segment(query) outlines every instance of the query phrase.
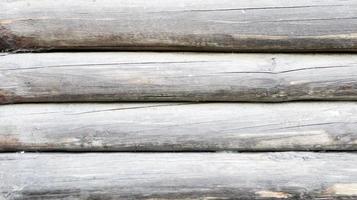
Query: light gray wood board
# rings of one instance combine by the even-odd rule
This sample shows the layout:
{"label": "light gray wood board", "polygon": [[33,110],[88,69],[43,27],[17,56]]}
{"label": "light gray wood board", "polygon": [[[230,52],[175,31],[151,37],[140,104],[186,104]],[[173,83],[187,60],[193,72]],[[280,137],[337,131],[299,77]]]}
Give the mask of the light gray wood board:
{"label": "light gray wood board", "polygon": [[156,154],[152,153],[101,153],[97,154],[25,153],[0,154],[0,174],[2,178],[0,185],[0,194],[5,199],[137,199],[296,199],[357,199],[357,155],[353,153],[301,153],[291,152],[287,153],[173,153]]}
{"label": "light gray wood board", "polygon": [[7,50],[31,50],[72,49],[113,49],[158,50],[239,51],[357,51],[357,2],[353,0],[300,0],[292,1],[270,0],[241,0],[237,1],[227,0],[119,0],[115,1],[107,0],[88,1],[84,0],[16,0],[16,1],[0,1],[0,48]]}
{"label": "light gray wood board", "polygon": [[315,103],[254,104],[244,103],[216,103],[198,104],[176,103],[156,103],[136,104],[132,103],[116,104],[27,104],[4,105],[0,107],[0,150],[5,151],[129,151],[223,151],[227,150],[248,151],[323,150],[357,150],[357,103],[348,102],[332,103],[315,102]]}
{"label": "light gray wood board", "polygon": [[0,58],[0,103],[41,102],[82,102],[105,101],[248,101],[273,102],[297,100],[357,100],[357,55],[351,54],[235,54],[209,53],[180,53],[120,52],[88,53],[45,53],[3,54]]}

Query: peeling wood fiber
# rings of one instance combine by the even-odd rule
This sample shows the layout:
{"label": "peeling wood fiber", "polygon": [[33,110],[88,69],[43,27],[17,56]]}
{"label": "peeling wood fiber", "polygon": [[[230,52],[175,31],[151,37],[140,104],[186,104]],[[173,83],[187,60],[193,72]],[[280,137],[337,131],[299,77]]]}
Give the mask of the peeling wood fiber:
{"label": "peeling wood fiber", "polygon": [[357,157],[356,153],[300,153],[257,153],[253,154],[243,153],[198,153],[184,154],[178,153],[172,154],[134,153],[75,154],[37,153],[13,154],[0,154],[1,163],[0,168],[0,197],[10,200],[19,199],[96,199],[100,200],[109,199],[240,199],[278,200],[285,199],[299,200],[314,199],[357,199],[356,191],[357,175],[356,167]]}
{"label": "peeling wood fiber", "polygon": [[92,49],[149,50],[177,50],[245,52],[258,51],[266,52],[347,51],[357,51],[357,4],[355,0],[305,0],[291,1],[269,0],[241,0],[237,1],[227,0],[148,0],[98,0],[94,1],[80,0],[16,0],[16,1],[0,1],[0,48],[7,51],[61,50],[76,49]]}
{"label": "peeling wood fiber", "polygon": [[44,53],[2,54],[0,61],[0,104],[35,102],[76,102],[115,101],[226,101],[277,102],[300,100],[357,100],[357,55],[351,54],[231,54],[209,53],[170,53],[130,52],[89,52],[85,53]]}
{"label": "peeling wood fiber", "polygon": [[263,104],[235,103],[212,103],[200,104],[178,103],[153,103],[137,104],[133,103],[113,104],[26,104],[4,105],[0,106],[0,151],[129,151],[255,151],[322,151],[327,150],[342,151],[357,150],[357,103],[351,102],[308,102],[306,103]]}

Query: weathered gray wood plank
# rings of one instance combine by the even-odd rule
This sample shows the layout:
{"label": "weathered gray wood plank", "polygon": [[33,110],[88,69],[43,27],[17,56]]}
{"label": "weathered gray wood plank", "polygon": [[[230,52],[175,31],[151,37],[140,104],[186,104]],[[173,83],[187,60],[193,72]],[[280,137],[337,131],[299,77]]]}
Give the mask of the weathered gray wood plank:
{"label": "weathered gray wood plank", "polygon": [[26,104],[4,105],[0,107],[0,151],[7,151],[118,151],[223,151],[227,150],[240,151],[329,150],[357,150],[357,103],[351,102],[330,103],[317,102],[313,103],[256,104],[242,103],[216,103],[198,104],[176,103],[156,103],[136,104],[132,103],[116,104]]}
{"label": "weathered gray wood plank", "polygon": [[357,55],[351,54],[234,54],[194,53],[137,53],[121,52],[113,53],[107,52],[105,53],[78,53],[4,54],[0,58],[0,103],[39,102],[57,102],[122,101],[259,101],[272,102],[298,100],[357,100]]}
{"label": "weathered gray wood plank", "polygon": [[180,50],[229,51],[357,51],[357,4],[355,0],[298,0],[292,1],[270,0],[241,0],[237,1],[227,0],[127,0],[98,0],[94,1],[80,0],[17,0],[15,1],[0,1],[0,48],[7,50],[38,50],[61,49],[91,49]]}
{"label": "weathered gray wood plank", "polygon": [[235,154],[231,153],[157,154],[123,153],[89,154],[66,154],[54,153],[42,154],[36,153],[14,154],[0,154],[0,173],[1,177],[0,186],[0,195],[5,199],[120,199],[258,199],[351,199],[357,199],[357,155],[353,153],[303,153],[243,153]]}

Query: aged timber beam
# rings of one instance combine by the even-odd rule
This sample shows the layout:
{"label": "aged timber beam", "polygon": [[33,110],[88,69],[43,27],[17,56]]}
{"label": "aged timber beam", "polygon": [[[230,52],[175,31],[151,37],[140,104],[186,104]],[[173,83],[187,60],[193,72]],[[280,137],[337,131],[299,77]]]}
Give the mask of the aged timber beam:
{"label": "aged timber beam", "polygon": [[357,150],[357,103],[351,102],[307,102],[305,103],[262,104],[236,103],[212,103],[200,104],[178,103],[153,103],[137,104],[133,103],[115,104],[26,104],[4,105],[0,106],[0,151],[7,151],[148,151],[281,151],[292,150],[301,151],[312,150],[316,151],[333,150]]}
{"label": "aged timber beam", "polygon": [[254,154],[242,153],[237,154],[231,153],[153,154],[128,153],[72,154],[50,153],[0,154],[0,173],[1,177],[0,186],[0,197],[11,200],[16,199],[257,199],[261,200],[288,199],[300,200],[313,199],[357,199],[357,173],[356,169],[357,155],[353,153],[292,153],[258,153]]}
{"label": "aged timber beam", "polygon": [[281,52],[292,51],[296,52],[313,51],[357,51],[357,2],[353,0],[306,0],[292,1],[270,0],[259,1],[245,0],[234,1],[230,0],[147,0],[98,0],[94,1],[80,0],[19,0],[17,1],[0,1],[0,48],[6,51],[18,51],[78,49],[168,50],[225,51],[272,51]]}
{"label": "aged timber beam", "polygon": [[357,55],[351,54],[232,54],[206,53],[153,53],[145,52],[141,53],[119,52],[85,53],[49,53],[1,54],[0,59],[0,103],[47,102],[82,102],[105,101],[227,101],[276,102],[298,100],[357,100]]}

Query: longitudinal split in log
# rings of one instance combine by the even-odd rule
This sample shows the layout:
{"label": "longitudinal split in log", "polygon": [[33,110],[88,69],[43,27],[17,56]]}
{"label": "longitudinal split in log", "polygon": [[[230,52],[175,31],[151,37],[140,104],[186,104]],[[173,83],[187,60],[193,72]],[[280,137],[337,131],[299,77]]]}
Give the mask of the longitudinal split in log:
{"label": "longitudinal split in log", "polygon": [[80,0],[21,0],[19,1],[0,1],[0,49],[7,50],[34,50],[103,49],[138,50],[179,50],[241,52],[265,52],[348,51],[357,51],[357,4],[355,0],[306,0],[292,1],[270,0],[259,1],[245,0],[234,1],[230,0],[147,0],[98,0],[94,1]]}
{"label": "longitudinal split in log", "polygon": [[134,53],[124,52],[90,53],[81,53],[4,54],[0,60],[0,103],[43,102],[82,102],[105,101],[225,101],[276,102],[298,100],[357,100],[357,56],[352,54],[235,54],[199,53]]}
{"label": "longitudinal split in log", "polygon": [[356,169],[357,155],[353,153],[300,153],[241,153],[237,154],[229,153],[156,154],[150,153],[143,154],[139,153],[73,154],[39,153],[11,154],[0,154],[0,197],[7,199],[135,199],[265,199],[292,199],[296,200],[317,199],[357,199],[357,173]]}
{"label": "longitudinal split in log", "polygon": [[214,103],[200,104],[178,103],[149,103],[137,104],[133,103],[115,104],[26,104],[4,105],[0,107],[0,150],[5,151],[143,151],[284,151],[288,150],[303,151],[308,150],[321,151],[328,150],[337,151],[357,150],[357,103],[349,102],[330,103],[316,102],[308,102],[304,103],[264,104],[234,103]]}

